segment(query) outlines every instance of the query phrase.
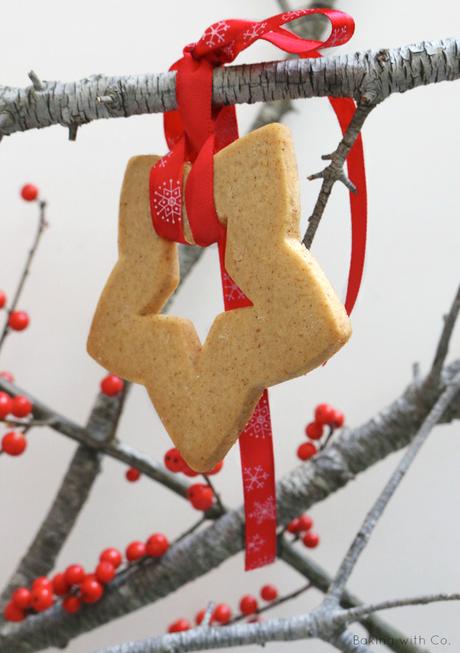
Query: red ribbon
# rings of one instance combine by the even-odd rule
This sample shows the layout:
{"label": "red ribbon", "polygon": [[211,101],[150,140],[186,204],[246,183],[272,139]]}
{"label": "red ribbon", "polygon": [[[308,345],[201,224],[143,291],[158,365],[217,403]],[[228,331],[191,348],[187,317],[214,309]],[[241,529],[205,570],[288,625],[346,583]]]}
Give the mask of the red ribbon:
{"label": "red ribbon", "polygon": [[[261,37],[285,51],[305,57],[319,57],[318,49],[341,45],[350,39],[354,31],[354,20],[343,12],[324,9],[306,9],[283,13],[259,22],[233,19],[220,21],[210,26],[198,42],[185,47],[181,58],[169,69],[176,71],[177,110],[164,113],[164,132],[170,152],[152,168],[150,178],[150,195],[153,226],[161,237],[185,244],[182,219],[184,163],[192,163],[185,190],[185,203],[189,222],[195,243],[203,247],[218,242],[225,310],[253,305],[225,271],[225,229],[218,219],[214,204],[213,155],[238,137],[235,106],[217,107],[212,104],[213,68],[232,62],[239,53]],[[246,569],[253,569],[273,562],[276,556],[276,507],[272,434],[268,394],[265,390],[250,420],[240,435],[240,446],[245,504],[246,534]],[[350,313],[356,300],[363,272],[366,235],[366,189],[362,143],[359,137],[347,158],[349,175],[359,192],[351,197],[352,248],[345,309]],[[322,14],[328,18],[333,28],[325,41],[306,40],[282,28],[284,24],[300,17],[313,14]],[[342,130],[346,130],[355,110],[354,100],[329,98]]]}

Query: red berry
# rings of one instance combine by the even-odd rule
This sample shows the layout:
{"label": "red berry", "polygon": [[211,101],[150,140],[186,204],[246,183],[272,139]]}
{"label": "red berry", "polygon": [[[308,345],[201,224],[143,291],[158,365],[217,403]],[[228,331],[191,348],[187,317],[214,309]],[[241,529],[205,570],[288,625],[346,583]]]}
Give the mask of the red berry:
{"label": "red berry", "polygon": [[333,415],[332,425],[337,428],[341,428],[344,424],[345,422],[345,418],[344,414],[340,411],[336,410],[334,410],[334,417]]}
{"label": "red berry", "polygon": [[170,448],[166,453],[164,457],[164,463],[167,469],[172,472],[175,473],[183,471],[184,467],[184,462],[182,456],[177,448]]}
{"label": "red berry", "polygon": [[202,494],[204,490],[208,489],[210,487],[206,484],[202,483],[194,483],[187,488],[187,496],[189,500],[194,500],[192,499],[196,498]]}
{"label": "red berry", "polygon": [[12,411],[13,415],[19,418],[27,417],[32,411],[32,404],[28,398],[19,394],[18,396],[14,397],[12,401]]}
{"label": "red berry", "polygon": [[304,536],[302,541],[307,548],[315,548],[318,546],[319,542],[319,536],[315,533],[311,531],[308,531]]}
{"label": "red berry", "polygon": [[108,375],[101,380],[100,386],[102,393],[108,396],[113,396],[117,395],[122,391],[124,387],[124,383],[122,379],[115,375]]}
{"label": "red berry", "polygon": [[323,403],[316,406],[314,415],[315,417],[315,421],[324,424],[330,424],[332,423],[335,411],[333,407],[325,403]]}
{"label": "red berry", "polygon": [[21,609],[12,602],[9,602],[4,609],[3,615],[6,621],[15,622],[20,622],[25,619],[25,615],[22,609]]}
{"label": "red berry", "polygon": [[209,476],[211,475],[214,475],[220,472],[223,467],[224,462],[223,460],[219,462],[209,471],[205,474]]}
{"label": "red berry", "polygon": [[57,573],[52,579],[52,587],[54,594],[58,596],[62,596],[66,594],[69,589],[69,584],[66,579],[64,573]]}
{"label": "red berry", "polygon": [[313,519],[307,514],[303,514],[299,519],[299,532],[302,532],[307,531],[311,529],[313,525]]}
{"label": "red berry", "polygon": [[146,555],[153,557],[160,557],[165,554],[169,547],[169,542],[165,535],[159,533],[155,533],[149,537],[146,543]]}
{"label": "red berry", "polygon": [[0,391],[0,419],[4,419],[6,416],[12,412],[13,401],[11,397],[6,392]]}
{"label": "red berry", "polygon": [[254,596],[250,595],[244,595],[241,599],[239,605],[240,610],[243,615],[247,615],[252,614],[256,612],[258,608],[258,604],[257,600]]}
{"label": "red berry", "polygon": [[7,454],[13,456],[18,456],[22,454],[25,450],[27,446],[27,441],[23,434],[19,432],[8,432],[3,436],[2,441],[2,450]]}
{"label": "red berry", "polygon": [[194,470],[183,460],[182,468],[181,472],[188,477],[195,477],[199,475],[195,470]]}
{"label": "red berry", "polygon": [[318,440],[322,437],[323,433],[323,426],[321,423],[314,421],[316,422],[311,422],[305,427],[305,432],[308,437],[313,440]]}
{"label": "red berry", "polygon": [[7,299],[6,295],[1,289],[0,291],[0,309],[4,308],[5,304],[6,306]]}
{"label": "red berry", "polygon": [[52,590],[52,584],[50,580],[46,576],[42,576],[35,579],[32,584],[32,590],[44,588]]}
{"label": "red berry", "polygon": [[73,614],[79,611],[81,607],[81,600],[79,597],[72,595],[65,597],[62,603],[62,608],[68,613]]}
{"label": "red berry", "polygon": [[189,499],[193,507],[198,510],[205,511],[212,507],[214,500],[214,494],[212,490],[208,485],[204,484],[197,483],[192,485],[188,488],[187,493]]}
{"label": "red berry", "polygon": [[109,562],[102,561],[98,564],[95,570],[95,574],[96,580],[103,584],[109,583],[114,577],[116,572],[114,566]]}
{"label": "red berry", "polygon": [[141,473],[138,469],[137,469],[133,467],[131,467],[126,471],[125,475],[126,479],[130,482],[135,482],[140,479]]}
{"label": "red berry", "polygon": [[295,518],[288,523],[287,527],[287,531],[290,533],[294,534],[300,531],[300,520],[299,518]]}
{"label": "red berry", "polygon": [[212,620],[214,620],[222,624],[227,624],[230,620],[232,616],[232,612],[230,607],[226,604],[218,604],[215,609],[212,616]]}
{"label": "red berry", "polygon": [[8,321],[8,326],[13,330],[18,331],[22,331],[26,329],[30,322],[29,315],[24,311],[13,311],[9,314]]}
{"label": "red berry", "polygon": [[30,590],[25,587],[21,587],[16,589],[12,595],[11,601],[16,607],[21,609],[25,609],[29,607],[31,602],[31,594]]}
{"label": "red berry", "polygon": [[122,555],[120,551],[113,547],[109,547],[100,553],[99,560],[102,562],[108,562],[113,565],[116,570],[121,564],[122,562]]}
{"label": "red berry", "polygon": [[142,558],[146,555],[146,547],[144,543],[139,541],[134,541],[129,544],[126,549],[126,557],[128,561],[133,562],[138,560]]}
{"label": "red berry", "polygon": [[53,605],[54,601],[53,594],[51,588],[42,586],[32,589],[31,596],[31,607],[37,612],[44,612]]}
{"label": "red berry", "polygon": [[101,583],[90,575],[88,575],[83,581],[80,585],[81,600],[86,603],[95,603],[102,597],[103,593],[103,587]]}
{"label": "red berry", "polygon": [[187,619],[181,618],[174,622],[168,627],[168,631],[169,633],[180,632],[188,630],[192,627],[190,623]]}
{"label": "red berry", "polygon": [[65,580],[69,586],[76,585],[82,583],[86,576],[85,570],[82,566],[77,564],[72,565],[68,566],[64,573]]}
{"label": "red berry", "polygon": [[196,614],[195,619],[195,623],[198,625],[200,625],[203,621],[206,611],[205,609],[202,609]]}
{"label": "red berry", "polygon": [[261,588],[260,593],[262,599],[268,602],[276,600],[278,596],[278,592],[277,588],[273,585],[272,584],[269,584],[265,585]]}
{"label": "red berry", "polygon": [[6,381],[10,383],[14,383],[15,378],[13,374],[11,372],[7,371],[1,371],[0,374],[0,378],[2,378],[6,380]]}
{"label": "red berry", "polygon": [[305,442],[300,445],[297,450],[297,455],[300,460],[305,461],[313,457],[317,452],[317,448],[313,443],[309,442]]}
{"label": "red berry", "polygon": [[29,183],[21,187],[20,193],[21,197],[26,201],[33,201],[37,199],[39,193],[39,189],[34,185]]}

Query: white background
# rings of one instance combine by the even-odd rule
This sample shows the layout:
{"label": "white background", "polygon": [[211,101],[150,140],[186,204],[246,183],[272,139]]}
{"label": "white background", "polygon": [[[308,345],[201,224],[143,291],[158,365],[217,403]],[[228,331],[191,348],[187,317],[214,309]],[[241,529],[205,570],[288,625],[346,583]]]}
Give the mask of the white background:
{"label": "white background", "polygon": [[[390,98],[371,116],[364,129],[369,195],[369,248],[362,294],[353,317],[354,336],[349,346],[324,368],[271,391],[277,470],[280,477],[296,464],[295,450],[315,404],[325,399],[345,411],[349,425],[358,425],[398,395],[410,379],[412,362],[419,361],[425,371],[430,363],[441,324],[458,284],[458,253],[459,83],[446,83]],[[134,154],[165,152],[160,114],[94,123],[80,130],[76,143],[68,142],[66,129],[55,127],[5,138],[0,145],[0,287],[11,293],[35,229],[36,207],[20,202],[17,189],[26,181],[36,182],[49,202],[49,229],[40,248],[21,306],[32,315],[29,331],[11,336],[1,355],[0,368],[14,371],[18,383],[54,408],[80,422],[85,421],[103,372],[84,352],[92,312],[115,257],[118,194],[126,161]],[[274,1],[208,1],[156,3],[144,0],[65,3],[50,0],[34,3],[18,0],[4,9],[0,32],[1,84],[28,85],[27,72],[32,68],[44,79],[74,80],[95,73],[122,74],[165,70],[179,55],[181,46],[197,38],[204,27],[223,17],[262,18],[278,11]],[[458,519],[459,473],[458,425],[437,428],[383,518],[352,579],[351,588],[367,601],[436,591],[458,591],[460,530]],[[132,485],[125,482],[123,465],[107,459],[89,502],[58,559],[58,569],[76,560],[91,568],[100,550],[109,545],[121,547],[158,529],[173,538],[196,518],[187,504],[146,479]],[[54,432],[33,431],[27,455],[0,459],[1,581],[6,581],[39,525],[62,478],[75,445]],[[241,554],[198,581],[162,601],[71,642],[68,653],[88,653],[102,646],[161,633],[177,616],[191,617],[210,600],[229,602],[235,607],[242,592],[257,592],[262,582],[275,581],[284,593],[298,587],[304,581],[281,562],[270,568],[245,575]],[[385,47],[456,35],[460,19],[460,5],[450,0],[439,11],[428,0],[369,2],[344,0],[342,7],[356,18],[356,36],[342,51]],[[311,511],[323,542],[312,556],[333,573],[360,521],[397,461],[399,454],[380,464]],[[312,207],[320,182],[306,182],[306,176],[321,167],[320,155],[333,150],[340,132],[326,100],[296,101],[296,111],[285,121],[293,129],[301,181],[304,223]],[[344,188],[335,189],[313,251],[343,297],[349,245],[348,199]],[[193,319],[203,337],[221,306],[215,250],[209,250],[186,283],[173,309]],[[120,427],[122,439],[159,460],[170,443],[141,386],[134,388]],[[447,635],[451,651],[460,651],[457,604],[401,609],[384,615],[411,635]],[[242,503],[237,450],[233,449],[217,482],[228,504]],[[240,62],[276,59],[280,54],[267,44],[254,46],[240,57]],[[295,614],[317,603],[319,597],[314,592],[278,610],[277,615]],[[267,650],[322,651],[330,648],[315,641],[272,645]],[[241,133],[246,130],[258,107],[239,107]],[[458,335],[452,348],[458,352]]]}

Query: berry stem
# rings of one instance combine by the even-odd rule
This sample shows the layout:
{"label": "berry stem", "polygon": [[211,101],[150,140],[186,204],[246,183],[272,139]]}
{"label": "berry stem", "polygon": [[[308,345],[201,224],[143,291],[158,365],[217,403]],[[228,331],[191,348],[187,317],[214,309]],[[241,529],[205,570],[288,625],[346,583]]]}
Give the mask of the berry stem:
{"label": "berry stem", "polygon": [[333,435],[335,430],[333,426],[329,425],[328,426],[328,430],[329,428],[327,435],[325,439],[322,443],[319,448],[319,451],[323,451],[327,446]]}
{"label": "berry stem", "polygon": [[[256,611],[249,616],[260,615],[280,605],[296,598],[302,594],[307,591],[312,587],[312,583],[308,582],[300,588],[273,601],[268,604],[261,607],[258,607]],[[249,615],[239,614],[230,621],[228,625],[236,623],[245,619],[246,619]]]}
{"label": "berry stem", "polygon": [[10,331],[10,328],[8,324],[9,315],[16,309],[24,288],[26,280],[30,273],[32,263],[40,242],[41,237],[47,225],[46,214],[46,201],[40,199],[39,206],[39,211],[38,226],[34,240],[28,254],[11,304],[6,312],[6,317],[4,326],[0,338],[0,351]]}
{"label": "berry stem", "polygon": [[202,475],[207,484],[211,489],[212,490],[216,500],[217,505],[222,516],[226,511],[226,510],[219,494],[216,490],[213,483],[212,482],[209,477],[205,474]]}
{"label": "berry stem", "polygon": [[204,515],[190,527],[184,531],[181,535],[178,536],[174,542],[175,543],[177,543],[182,540],[186,537],[194,532],[203,524],[207,521],[207,517]]}

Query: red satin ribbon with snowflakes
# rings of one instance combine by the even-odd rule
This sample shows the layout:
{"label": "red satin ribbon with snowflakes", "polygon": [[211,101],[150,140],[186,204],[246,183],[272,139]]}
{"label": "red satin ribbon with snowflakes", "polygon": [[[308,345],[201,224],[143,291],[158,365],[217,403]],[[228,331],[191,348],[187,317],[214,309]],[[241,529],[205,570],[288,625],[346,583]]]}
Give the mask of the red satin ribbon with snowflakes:
{"label": "red satin ribbon with snowflakes", "polygon": [[[214,67],[232,62],[239,53],[261,37],[285,51],[304,57],[319,57],[318,49],[341,45],[350,39],[354,31],[354,20],[343,12],[324,9],[308,9],[286,12],[259,22],[233,19],[220,21],[210,26],[198,42],[185,46],[182,57],[170,69],[176,72],[176,86],[177,110],[165,113],[164,118],[165,137],[170,151],[152,168],[150,178],[150,199],[153,226],[161,237],[186,244],[183,228],[182,213],[184,163],[191,163],[185,191],[185,203],[189,222],[195,243],[203,247],[218,242],[225,310],[253,305],[225,271],[225,229],[218,219],[214,204],[213,155],[238,137],[235,106],[217,107],[212,104],[212,79]],[[273,562],[276,556],[276,503],[273,446],[268,394],[265,390],[250,420],[240,436],[240,446],[245,504],[246,536],[246,569],[253,569]],[[366,192],[362,144],[359,138],[348,157],[349,176],[358,189],[357,200],[351,199],[352,229],[352,252],[346,302],[347,311],[351,312],[359,290],[363,270],[366,234]],[[332,27],[330,35],[324,42],[304,39],[282,28],[284,24],[300,17],[320,13],[328,18]],[[330,99],[342,129],[346,129],[355,109],[354,101],[346,98]]]}

